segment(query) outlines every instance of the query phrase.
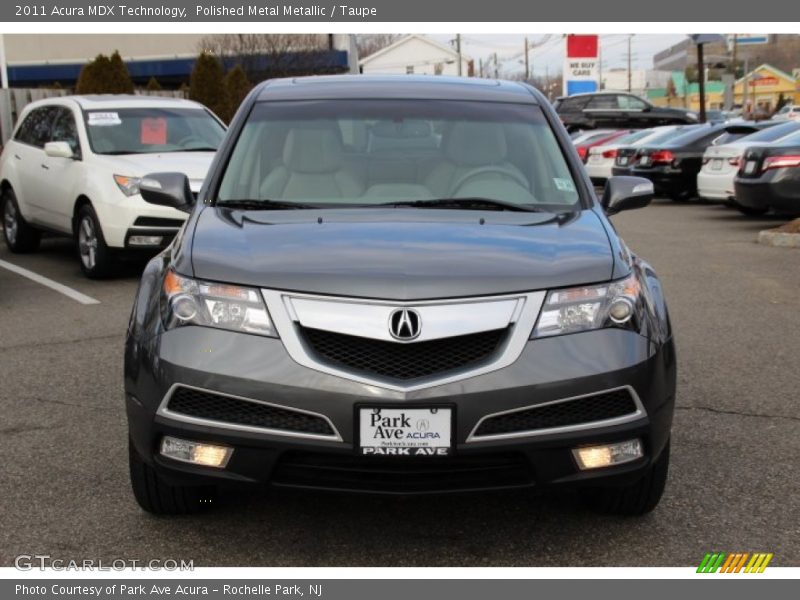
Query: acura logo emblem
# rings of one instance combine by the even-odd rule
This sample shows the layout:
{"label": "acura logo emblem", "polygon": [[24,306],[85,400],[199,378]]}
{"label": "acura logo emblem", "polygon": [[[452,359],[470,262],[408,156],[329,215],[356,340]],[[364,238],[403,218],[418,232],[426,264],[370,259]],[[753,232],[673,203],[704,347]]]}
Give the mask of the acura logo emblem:
{"label": "acura logo emblem", "polygon": [[389,331],[392,337],[398,340],[405,341],[409,341],[418,337],[421,331],[421,319],[419,313],[412,309],[396,309],[390,314],[389,321]]}

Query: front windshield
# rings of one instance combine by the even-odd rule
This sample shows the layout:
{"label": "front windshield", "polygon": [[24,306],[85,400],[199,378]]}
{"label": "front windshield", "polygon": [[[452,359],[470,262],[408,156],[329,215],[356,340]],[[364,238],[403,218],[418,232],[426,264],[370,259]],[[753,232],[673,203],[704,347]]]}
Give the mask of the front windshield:
{"label": "front windshield", "polygon": [[84,115],[89,142],[94,153],[112,155],[201,151],[215,152],[225,133],[224,127],[206,110],[199,108],[131,108],[129,109],[108,109],[87,111]]}
{"label": "front windshield", "polygon": [[221,182],[217,198],[220,203],[244,201],[367,206],[404,202],[461,199],[489,200],[545,210],[564,210],[577,205],[579,196],[565,157],[539,106],[524,104],[431,100],[326,100],[320,101],[264,102],[255,105],[236,143]]}

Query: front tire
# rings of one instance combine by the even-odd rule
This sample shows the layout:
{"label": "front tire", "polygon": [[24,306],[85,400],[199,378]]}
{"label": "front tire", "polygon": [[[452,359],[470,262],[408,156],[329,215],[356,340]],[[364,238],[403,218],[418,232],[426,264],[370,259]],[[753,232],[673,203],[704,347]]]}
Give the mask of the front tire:
{"label": "front tire", "polygon": [[145,462],[136,450],[133,444],[129,439],[129,459],[130,479],[133,493],[138,504],[145,511],[155,515],[179,515],[192,514],[209,507],[214,500],[216,489],[212,486],[193,486],[173,485],[163,481],[152,467]]}
{"label": "front tire", "polygon": [[642,477],[634,483],[626,486],[586,488],[583,492],[584,500],[590,508],[602,513],[626,516],[640,516],[648,513],[654,509],[660,501],[665,488],[669,468],[670,444],[668,441],[658,459],[650,466]]}
{"label": "front tire", "polygon": [[75,237],[77,245],[81,268],[85,276],[91,279],[100,279],[108,277],[113,269],[114,263],[112,253],[105,241],[96,213],[90,205],[85,205],[79,209],[77,219]]}
{"label": "front tire", "polygon": [[7,189],[0,200],[2,211],[3,232],[6,244],[9,250],[14,253],[28,253],[37,250],[40,244],[41,232],[32,227],[26,222],[19,209],[14,192],[10,189]]}

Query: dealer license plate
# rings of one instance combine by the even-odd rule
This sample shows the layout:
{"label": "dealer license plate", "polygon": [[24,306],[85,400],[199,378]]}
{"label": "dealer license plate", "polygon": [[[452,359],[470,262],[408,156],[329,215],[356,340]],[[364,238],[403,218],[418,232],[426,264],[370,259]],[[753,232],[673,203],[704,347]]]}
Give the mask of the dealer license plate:
{"label": "dealer license plate", "polygon": [[711,164],[711,168],[714,170],[721,170],[723,165],[723,160],[721,159],[713,159]]}
{"label": "dealer license plate", "polygon": [[629,158],[627,157],[619,157],[617,161],[619,166],[627,166],[629,161]]}
{"label": "dealer license plate", "polygon": [[746,174],[752,174],[755,172],[756,168],[756,161],[747,161],[745,165],[744,172]]}
{"label": "dealer license plate", "polygon": [[639,161],[640,166],[648,166],[650,163],[650,157],[648,156],[642,156]]}
{"label": "dealer license plate", "polygon": [[410,457],[447,456],[452,455],[452,423],[453,413],[451,407],[396,408],[360,407],[358,410],[359,454],[364,455]]}

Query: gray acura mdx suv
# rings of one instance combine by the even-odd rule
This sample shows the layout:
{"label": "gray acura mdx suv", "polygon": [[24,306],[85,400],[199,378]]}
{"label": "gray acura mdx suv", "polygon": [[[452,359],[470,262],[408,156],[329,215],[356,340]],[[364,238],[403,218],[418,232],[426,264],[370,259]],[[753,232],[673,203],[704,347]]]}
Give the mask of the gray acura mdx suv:
{"label": "gray acura mdx suv", "polygon": [[555,112],[540,93],[525,84],[437,77],[334,76],[268,81],[256,87],[239,110],[196,200],[183,174],[155,172],[139,184],[145,201],[184,209],[191,214],[171,246],[146,266],[130,318],[125,355],[125,389],[130,438],[130,469],[134,496],[147,512],[174,514],[201,508],[218,488],[254,484],[371,493],[437,493],[566,485],[576,487],[595,508],[621,514],[642,514],[657,506],[667,477],[676,374],[675,349],[661,285],[651,267],[629,251],[606,216],[650,203],[653,189],[647,179],[612,177],[599,201]]}

